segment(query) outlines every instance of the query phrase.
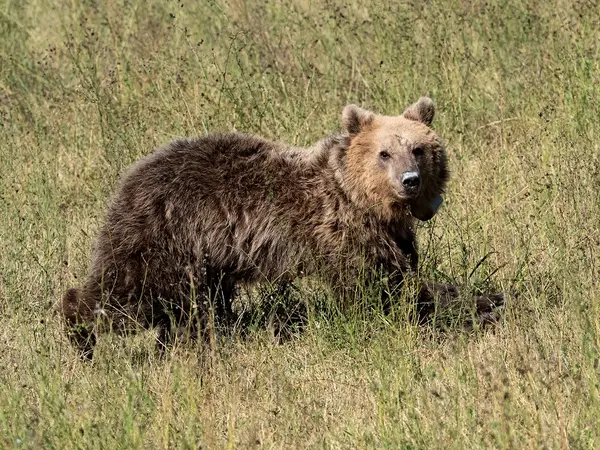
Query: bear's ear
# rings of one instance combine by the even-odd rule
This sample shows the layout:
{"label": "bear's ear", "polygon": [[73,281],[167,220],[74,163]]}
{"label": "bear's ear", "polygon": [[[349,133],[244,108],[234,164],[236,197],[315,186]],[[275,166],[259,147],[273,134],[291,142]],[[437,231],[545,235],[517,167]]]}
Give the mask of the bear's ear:
{"label": "bear's ear", "polygon": [[350,103],[349,105],[345,106],[342,113],[342,119],[344,130],[348,132],[351,136],[359,133],[362,128],[370,124],[373,120],[375,116],[372,112],[363,109]]}
{"label": "bear's ear", "polygon": [[430,126],[434,118],[435,110],[434,104],[432,100],[428,97],[421,97],[418,101],[410,106],[404,111],[403,116],[408,119],[421,122],[429,126]]}

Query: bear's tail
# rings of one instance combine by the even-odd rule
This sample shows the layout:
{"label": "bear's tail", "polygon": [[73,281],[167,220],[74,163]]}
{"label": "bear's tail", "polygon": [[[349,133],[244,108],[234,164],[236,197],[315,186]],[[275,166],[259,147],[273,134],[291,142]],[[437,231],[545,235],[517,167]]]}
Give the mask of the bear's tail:
{"label": "bear's tail", "polygon": [[56,310],[62,317],[65,323],[67,334],[73,345],[79,349],[82,359],[91,359],[96,341],[95,333],[93,328],[94,324],[93,320],[90,320],[90,311],[87,311],[87,306],[83,300],[80,289],[70,288],[63,296]]}

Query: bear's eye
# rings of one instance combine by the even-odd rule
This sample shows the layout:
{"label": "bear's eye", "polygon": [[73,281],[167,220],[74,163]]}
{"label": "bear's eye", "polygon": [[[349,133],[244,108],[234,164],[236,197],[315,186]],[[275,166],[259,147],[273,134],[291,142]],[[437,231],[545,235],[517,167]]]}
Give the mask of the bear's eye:
{"label": "bear's eye", "polygon": [[424,154],[424,150],[423,147],[417,147],[413,149],[413,154],[418,157],[423,155]]}
{"label": "bear's eye", "polygon": [[387,160],[391,157],[389,153],[386,151],[381,151],[379,155],[382,160]]}

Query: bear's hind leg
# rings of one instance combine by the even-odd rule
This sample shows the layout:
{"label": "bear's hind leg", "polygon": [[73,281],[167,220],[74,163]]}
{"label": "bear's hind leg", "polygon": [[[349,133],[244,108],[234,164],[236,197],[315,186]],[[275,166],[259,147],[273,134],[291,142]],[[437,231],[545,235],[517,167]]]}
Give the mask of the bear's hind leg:
{"label": "bear's hind leg", "polygon": [[179,325],[173,322],[165,323],[158,326],[157,349],[160,355],[164,357],[169,350],[177,343],[189,344],[194,343],[198,340],[198,328],[196,324],[196,320],[193,320],[188,323]]}
{"label": "bear's hind leg", "polygon": [[74,288],[68,290],[63,297],[58,309],[65,322],[68,337],[72,344],[79,350],[81,358],[85,360],[91,360],[93,356],[93,350],[96,343],[96,337],[94,329],[94,317],[93,308],[86,304],[85,300],[82,298],[79,290]]}
{"label": "bear's hind leg", "polygon": [[215,340],[215,332],[228,334],[232,330],[235,323],[235,316],[232,305],[236,287],[233,277],[221,272],[214,271],[209,268],[204,272],[207,276],[196,282],[194,292],[181,293],[181,297],[175,301],[160,301],[158,306],[164,313],[155,323],[159,330],[157,348],[162,355],[176,343],[193,343],[200,340],[201,345],[211,347]]}
{"label": "bear's hind leg", "polygon": [[209,311],[212,311],[212,317],[209,318],[213,324],[213,328],[217,328],[225,333],[229,333],[232,329],[235,323],[235,315],[233,309],[233,302],[236,291],[235,279],[231,276],[223,273],[215,274],[211,274],[211,271],[208,271],[210,275],[208,278],[208,284],[204,294],[205,300],[209,306]]}
{"label": "bear's hind leg", "polygon": [[155,302],[154,309],[155,313],[151,322],[153,327],[158,328],[157,347],[160,354],[163,355],[177,343],[192,343],[196,341],[198,337],[198,321],[202,321],[205,314],[201,306],[197,304],[192,295],[188,293],[182,294],[181,298],[174,300],[166,300],[159,296]]}

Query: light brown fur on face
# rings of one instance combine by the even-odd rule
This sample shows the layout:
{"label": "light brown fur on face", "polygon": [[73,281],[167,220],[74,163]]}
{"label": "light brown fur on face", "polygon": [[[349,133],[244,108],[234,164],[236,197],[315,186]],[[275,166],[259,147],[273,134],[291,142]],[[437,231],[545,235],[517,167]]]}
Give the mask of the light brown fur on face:
{"label": "light brown fur on face", "polygon": [[[357,202],[362,202],[378,209],[382,219],[389,220],[409,214],[423,220],[429,220],[435,213],[431,204],[442,195],[448,176],[445,149],[442,142],[428,126],[433,118],[433,105],[429,99],[422,99],[409,108],[400,116],[394,117],[377,115],[352,105],[346,107],[343,116],[345,125],[351,137],[348,153],[348,176],[354,184]],[[402,182],[403,175],[410,172],[418,174],[420,180],[418,192],[407,192]]]}

